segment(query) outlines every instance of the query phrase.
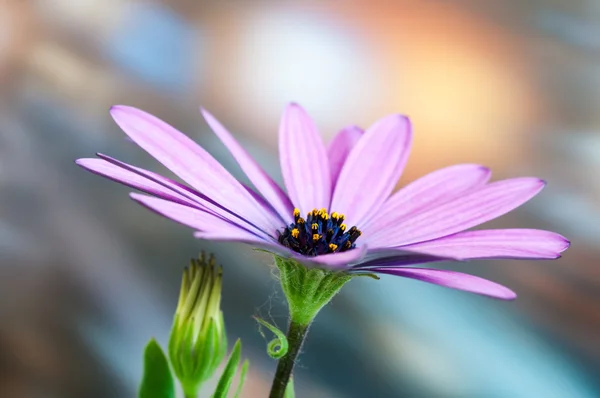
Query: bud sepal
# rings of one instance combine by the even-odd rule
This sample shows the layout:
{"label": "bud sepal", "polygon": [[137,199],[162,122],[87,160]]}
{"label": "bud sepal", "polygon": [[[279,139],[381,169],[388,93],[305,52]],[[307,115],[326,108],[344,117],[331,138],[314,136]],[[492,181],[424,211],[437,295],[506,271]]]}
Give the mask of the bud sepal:
{"label": "bud sepal", "polygon": [[274,256],[276,265],[279,269],[280,281],[283,291],[287,299],[289,308],[291,321],[303,326],[309,326],[317,314],[340,290],[346,283],[352,279],[353,275],[347,273],[342,271],[334,271],[318,268],[310,268],[292,259],[278,256]]}

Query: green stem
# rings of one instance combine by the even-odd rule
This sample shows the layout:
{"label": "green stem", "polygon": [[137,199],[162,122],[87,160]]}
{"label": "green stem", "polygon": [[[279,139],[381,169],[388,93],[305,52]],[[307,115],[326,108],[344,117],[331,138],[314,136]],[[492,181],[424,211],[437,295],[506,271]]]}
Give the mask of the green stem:
{"label": "green stem", "polygon": [[184,398],[196,398],[198,397],[194,394],[184,394]]}
{"label": "green stem", "polygon": [[288,344],[288,351],[286,355],[279,360],[274,379],[273,381],[269,398],[283,398],[297,358],[308,331],[309,325],[300,324],[292,319],[290,323],[287,336]]}

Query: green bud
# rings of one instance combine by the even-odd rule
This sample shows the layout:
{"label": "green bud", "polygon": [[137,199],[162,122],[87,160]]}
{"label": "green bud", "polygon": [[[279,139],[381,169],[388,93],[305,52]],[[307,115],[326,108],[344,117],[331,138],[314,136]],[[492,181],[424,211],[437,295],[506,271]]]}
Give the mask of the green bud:
{"label": "green bud", "polygon": [[192,259],[189,267],[184,270],[180,294],[169,342],[169,356],[175,375],[179,380],[186,396],[196,396],[203,382],[210,378],[226,355],[227,345],[223,315],[220,309],[222,278],[222,268],[216,266],[214,256],[207,259],[203,252],[199,259]]}

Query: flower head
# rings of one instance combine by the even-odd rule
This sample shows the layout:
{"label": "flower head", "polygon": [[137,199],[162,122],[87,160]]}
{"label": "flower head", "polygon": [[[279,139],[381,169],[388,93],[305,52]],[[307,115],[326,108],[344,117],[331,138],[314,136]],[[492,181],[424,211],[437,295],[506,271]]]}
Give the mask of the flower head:
{"label": "flower head", "polygon": [[196,396],[201,384],[212,376],[226,354],[227,346],[223,315],[220,309],[222,273],[221,267],[215,266],[215,260],[212,255],[207,259],[203,253],[199,259],[192,260],[190,266],[184,271],[178,304],[175,315],[169,343],[169,356],[176,375],[186,393],[191,396]]}
{"label": "flower head", "polygon": [[489,183],[490,170],[482,166],[471,164],[451,166],[431,173],[392,193],[409,156],[412,134],[409,120],[400,114],[382,118],[365,131],[353,126],[342,129],[326,148],[314,123],[298,104],[290,104],[284,111],[279,132],[279,149],[282,173],[287,193],[271,178],[220,123],[208,112],[201,110],[207,122],[231,153],[254,186],[250,187],[238,181],[206,151],[182,133],[155,117],[135,108],[115,105],[110,114],[130,138],[188,184],[188,186],[101,154],[95,159],[81,159],[76,161],[81,167],[152,195],[130,194],[133,199],[157,213],[195,229],[195,236],[202,239],[244,242],[307,265],[352,273],[374,273],[396,275],[503,299],[515,299],[514,292],[493,282],[457,272],[413,266],[438,261],[501,258],[556,259],[570,244],[565,238],[553,232],[528,229],[468,230],[517,208],[540,192],[546,183],[538,178],[517,178]]}

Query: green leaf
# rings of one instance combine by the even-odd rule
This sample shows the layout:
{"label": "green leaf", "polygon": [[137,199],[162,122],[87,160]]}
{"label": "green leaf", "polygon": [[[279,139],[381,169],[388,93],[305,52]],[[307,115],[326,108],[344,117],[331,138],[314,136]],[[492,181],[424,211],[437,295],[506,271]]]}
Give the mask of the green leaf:
{"label": "green leaf", "polygon": [[233,379],[236,373],[241,357],[241,343],[239,338],[235,344],[226,366],[222,374],[212,398],[226,398]]}
{"label": "green leaf", "polygon": [[155,339],[151,339],[147,345],[144,352],[144,373],[141,385],[139,391],[139,398],[175,398],[174,380],[166,357],[160,346]]}
{"label": "green leaf", "polygon": [[[286,355],[288,350],[288,341],[284,333],[274,326],[262,319],[255,316],[252,317],[263,326],[267,328],[274,334],[275,334],[276,338],[270,341],[267,346],[267,352],[270,357],[274,359],[280,359]],[[259,328],[259,333],[264,337],[265,337],[261,330]]]}
{"label": "green leaf", "polygon": [[239,398],[240,395],[244,384],[248,369],[249,365],[249,361],[245,360],[242,366],[239,383],[238,382],[238,387],[234,396],[235,398]]}
{"label": "green leaf", "polygon": [[290,377],[289,381],[284,394],[284,398],[295,398],[294,385],[293,381],[293,377]]}

